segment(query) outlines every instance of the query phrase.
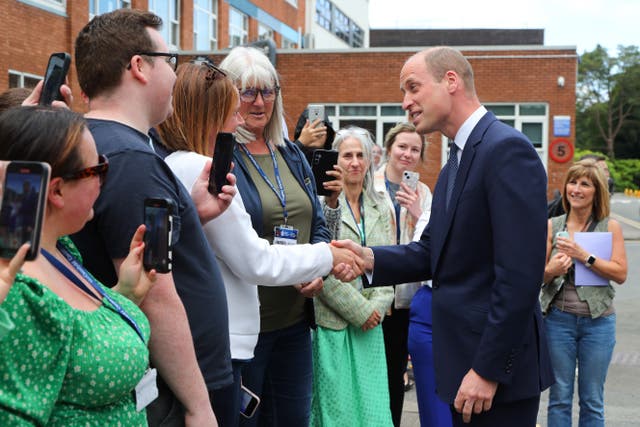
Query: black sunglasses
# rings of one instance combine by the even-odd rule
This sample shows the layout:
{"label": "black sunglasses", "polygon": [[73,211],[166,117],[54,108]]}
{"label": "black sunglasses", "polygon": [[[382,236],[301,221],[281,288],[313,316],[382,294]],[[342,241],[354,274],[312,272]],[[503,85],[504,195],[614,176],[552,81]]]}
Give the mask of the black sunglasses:
{"label": "black sunglasses", "polygon": [[97,165],[93,166],[74,172],[66,174],[61,177],[65,180],[77,180],[95,176],[99,177],[101,186],[104,182],[109,168],[109,165],[107,157],[103,155],[99,155],[98,158],[99,163]]}

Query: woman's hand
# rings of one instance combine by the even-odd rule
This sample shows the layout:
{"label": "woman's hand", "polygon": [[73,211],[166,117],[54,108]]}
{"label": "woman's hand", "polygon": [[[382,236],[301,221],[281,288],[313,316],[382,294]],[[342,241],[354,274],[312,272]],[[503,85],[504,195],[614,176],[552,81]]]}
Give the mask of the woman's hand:
{"label": "woman's hand", "polygon": [[222,214],[230,205],[236,193],[235,182],[236,184],[236,176],[229,172],[226,177],[229,184],[222,187],[222,192],[216,195],[212,195],[208,190],[210,172],[212,165],[212,161],[208,159],[201,173],[196,180],[191,189],[191,195],[197,210],[200,220],[203,225]]}
{"label": "woman's hand", "polygon": [[565,254],[570,257],[576,260],[577,262],[584,263],[589,255],[583,248],[574,241],[568,238],[558,237],[556,240],[556,247],[559,252]]}
{"label": "woman's hand", "polygon": [[308,119],[302,129],[298,139],[305,147],[312,148],[322,148],[326,140],[326,134],[327,136],[326,127],[322,124],[322,120],[318,118],[311,125]]}
{"label": "woman's hand", "polygon": [[562,276],[566,274],[571,266],[573,262],[571,257],[563,253],[558,252],[550,259],[545,268],[545,275],[549,275],[549,277],[553,277]]}
{"label": "woman's hand", "polygon": [[312,298],[316,296],[320,293],[323,288],[324,284],[323,280],[320,276],[319,278],[314,279],[310,282],[305,283],[293,286],[303,295],[308,298]]}
{"label": "woman's hand", "polygon": [[17,274],[25,262],[25,258],[29,249],[30,245],[29,243],[24,243],[10,260],[8,259],[0,258],[0,303],[3,303],[10,290],[14,282],[16,274]]}
{"label": "woman's hand", "polygon": [[417,189],[415,190],[412,189],[403,182],[400,185],[400,189],[396,193],[396,198],[400,205],[406,208],[415,221],[419,219],[422,214],[422,209],[420,203],[419,195]]}
{"label": "woman's hand", "polygon": [[[62,94],[64,101],[54,100],[51,105],[58,108],[65,108],[69,109],[72,105],[73,101],[72,91],[68,85],[68,78],[65,78],[65,84],[60,86],[60,93]],[[41,80],[35,87],[29,96],[22,102],[22,106],[34,106],[39,104],[40,99],[42,92],[44,81],[45,80]]]}
{"label": "woman's hand", "polygon": [[361,327],[362,331],[366,331],[374,328],[380,323],[381,319],[381,317],[377,310],[374,310],[370,316]]}
{"label": "woman's hand", "polygon": [[326,174],[335,178],[334,180],[324,182],[323,187],[327,190],[331,191],[331,195],[325,196],[325,202],[331,209],[336,209],[338,205],[338,199],[343,187],[343,171],[341,167],[337,165],[333,165],[334,170],[327,171]]}
{"label": "woman's hand", "polygon": [[148,272],[144,270],[143,263],[144,243],[143,239],[146,228],[145,225],[140,225],[137,229],[131,241],[129,253],[122,263],[119,270],[119,281],[113,289],[124,296],[133,301],[136,305],[140,305],[158,277],[155,268]]}

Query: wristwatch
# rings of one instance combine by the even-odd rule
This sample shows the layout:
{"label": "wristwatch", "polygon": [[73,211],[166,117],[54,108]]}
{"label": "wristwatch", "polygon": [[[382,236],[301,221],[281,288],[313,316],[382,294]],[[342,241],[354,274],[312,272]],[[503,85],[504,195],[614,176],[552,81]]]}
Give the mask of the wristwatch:
{"label": "wristwatch", "polygon": [[595,255],[591,254],[590,254],[585,261],[584,264],[587,268],[591,268],[594,263],[596,260],[596,259]]}

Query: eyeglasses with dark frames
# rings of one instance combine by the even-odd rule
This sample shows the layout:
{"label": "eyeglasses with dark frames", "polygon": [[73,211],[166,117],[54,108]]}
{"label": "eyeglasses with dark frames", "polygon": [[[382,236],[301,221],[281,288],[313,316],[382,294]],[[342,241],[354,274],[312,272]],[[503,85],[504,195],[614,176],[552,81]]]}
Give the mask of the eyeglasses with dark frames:
{"label": "eyeglasses with dark frames", "polygon": [[255,88],[248,88],[240,92],[240,98],[242,102],[249,103],[253,103],[257,98],[258,94],[261,94],[264,102],[273,102],[276,98],[280,90],[280,86],[276,86],[272,88],[261,88],[263,89]]}
{"label": "eyeglasses with dark frames", "polygon": [[[153,57],[164,57],[166,62],[170,65],[175,72],[177,69],[178,63],[178,59],[179,55],[176,53],[154,52],[137,52],[136,55],[146,56]],[[131,64],[128,64],[127,69],[131,69]]]}
{"label": "eyeglasses with dark frames", "polygon": [[84,169],[61,176],[64,180],[77,180],[97,176],[99,177],[101,186],[104,182],[109,168],[109,165],[107,157],[103,155],[99,155],[98,159],[99,163],[94,166],[88,167]]}

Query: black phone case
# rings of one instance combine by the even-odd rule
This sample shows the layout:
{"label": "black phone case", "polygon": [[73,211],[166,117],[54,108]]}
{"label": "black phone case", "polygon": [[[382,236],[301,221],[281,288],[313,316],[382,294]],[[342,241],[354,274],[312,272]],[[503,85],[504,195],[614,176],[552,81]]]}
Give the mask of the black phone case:
{"label": "black phone case", "polygon": [[[30,247],[25,259],[29,261],[35,259],[39,252],[40,240],[50,176],[50,168],[48,164],[39,162],[19,161],[13,161],[7,166],[3,191],[2,208],[0,216],[0,256],[4,258],[12,258],[23,243],[30,242]],[[38,182],[39,190],[34,200],[30,195],[18,194],[16,186],[24,188],[24,181]],[[12,184],[13,188],[8,185],[8,181],[16,178],[20,180]],[[25,222],[28,222],[29,231],[25,231]],[[27,179],[28,175],[37,177],[34,179]]]}
{"label": "black phone case", "polygon": [[[174,204],[171,200],[162,198],[146,198],[144,204],[144,219],[147,229],[144,236],[145,247],[143,257],[143,265],[146,271],[154,269],[159,273],[169,273],[172,269],[172,262],[171,239],[173,223],[172,218],[174,208]],[[154,227],[147,224],[147,208],[155,208],[163,210],[163,225],[168,232],[161,235],[154,235]]]}
{"label": "black phone case", "polygon": [[222,186],[229,184],[225,176],[230,172],[235,144],[235,139],[232,133],[221,132],[217,134],[213,157],[212,166],[210,173],[208,189],[211,194],[216,195],[221,192]]}
{"label": "black phone case", "polygon": [[40,105],[51,105],[52,102],[56,100],[63,100],[60,90],[61,85],[64,84],[66,76],[68,72],[71,60],[71,58],[69,54],[62,52],[60,53],[55,53],[51,55],[48,63],[41,95],[39,102]]}
{"label": "black phone case", "polygon": [[335,178],[326,174],[326,171],[333,170],[333,166],[337,164],[338,156],[338,152],[334,150],[317,149],[312,152],[312,170],[316,184],[316,188],[318,195],[322,195],[326,196],[331,194],[331,192],[323,188],[323,183],[329,181],[336,179]]}

